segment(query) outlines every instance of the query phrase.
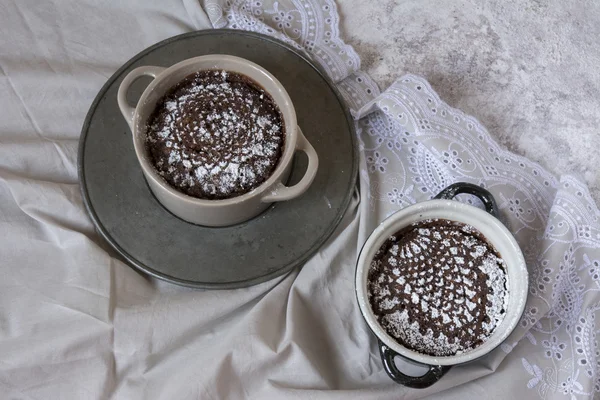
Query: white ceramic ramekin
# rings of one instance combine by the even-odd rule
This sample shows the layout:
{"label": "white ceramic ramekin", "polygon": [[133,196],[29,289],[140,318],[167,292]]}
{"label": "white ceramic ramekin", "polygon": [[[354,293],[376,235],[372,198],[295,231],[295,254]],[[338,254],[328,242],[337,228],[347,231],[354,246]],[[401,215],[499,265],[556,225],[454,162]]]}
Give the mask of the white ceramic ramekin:
{"label": "white ceramic ramekin", "polygon": [[[433,200],[418,203],[398,211],[379,225],[367,240],[360,254],[357,264],[355,283],[357,299],[362,314],[369,327],[379,340],[380,351],[385,369],[389,376],[397,382],[407,386],[421,388],[429,386],[439,380],[451,366],[472,361],[487,354],[499,346],[515,328],[524,310],[528,291],[528,273],[522,252],[509,230],[500,222],[496,204],[491,194],[478,186],[466,183],[457,183],[446,188]],[[378,322],[372,310],[368,299],[367,286],[368,271],[375,254],[387,239],[400,230],[418,221],[437,218],[456,221],[473,226],[481,232],[500,254],[506,265],[509,298],[505,317],[487,341],[472,350],[452,356],[436,357],[419,353],[403,346],[390,336]],[[414,377],[401,373],[393,361],[396,356],[400,356],[412,363],[427,366],[429,371],[421,377]],[[459,193],[470,193],[480,198],[486,207],[487,212],[476,207],[450,200]]]}
{"label": "white ceramic ramekin", "polygon": [[[314,180],[318,167],[318,157],[314,148],[307,140],[297,124],[296,113],[289,96],[280,82],[267,71],[258,65],[242,58],[225,55],[205,55],[182,61],[168,68],[152,66],[142,66],[131,71],[121,82],[118,93],[118,105],[132,132],[135,151],[143,172],[153,193],[161,204],[175,215],[189,222],[209,226],[226,226],[242,222],[259,214],[274,202],[292,199],[304,193]],[[202,70],[221,69],[246,75],[255,81],[271,95],[282,113],[285,126],[285,143],[281,159],[273,173],[263,184],[251,191],[239,196],[222,200],[208,200],[195,198],[182,193],[170,186],[156,171],[152,165],[146,150],[145,141],[147,122],[159,99],[170,89],[189,75]],[[308,157],[308,167],[303,177],[296,185],[288,187],[284,184],[290,173],[293,156],[296,151],[304,151]],[[126,94],[131,84],[141,76],[150,76],[154,78],[144,91],[136,106],[131,108],[126,99]]]}

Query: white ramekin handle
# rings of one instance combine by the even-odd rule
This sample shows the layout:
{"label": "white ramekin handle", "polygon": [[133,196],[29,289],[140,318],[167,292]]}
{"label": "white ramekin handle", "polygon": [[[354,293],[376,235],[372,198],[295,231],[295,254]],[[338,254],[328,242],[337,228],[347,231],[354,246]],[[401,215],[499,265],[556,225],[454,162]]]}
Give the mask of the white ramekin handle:
{"label": "white ramekin handle", "polygon": [[119,107],[122,114],[129,126],[133,129],[133,119],[135,111],[135,107],[131,107],[127,101],[126,96],[131,84],[137,79],[142,76],[150,76],[155,78],[167,68],[162,67],[149,66],[142,66],[133,70],[124,78],[119,87],[117,98]]}
{"label": "white ramekin handle", "polygon": [[296,150],[304,152],[308,157],[308,165],[305,173],[302,179],[296,184],[292,186],[286,186],[280,182],[273,187],[261,200],[261,201],[266,203],[289,200],[299,196],[305,192],[313,182],[318,170],[319,158],[314,148],[306,138],[298,126],[298,135],[296,147]]}

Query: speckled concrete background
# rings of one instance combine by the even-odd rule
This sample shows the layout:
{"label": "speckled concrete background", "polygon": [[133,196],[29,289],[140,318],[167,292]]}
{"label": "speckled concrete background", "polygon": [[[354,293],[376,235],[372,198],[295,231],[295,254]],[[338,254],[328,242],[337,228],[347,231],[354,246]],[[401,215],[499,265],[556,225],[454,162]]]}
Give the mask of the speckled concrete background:
{"label": "speckled concrete background", "polygon": [[478,118],[499,141],[513,151],[539,163],[556,174],[575,173],[588,184],[597,204],[600,204],[600,1],[553,0],[482,1],[386,0],[382,1],[340,0],[338,5],[341,16],[342,37],[355,48],[361,57],[363,67],[384,89],[402,74],[409,72],[424,76],[448,104]]}

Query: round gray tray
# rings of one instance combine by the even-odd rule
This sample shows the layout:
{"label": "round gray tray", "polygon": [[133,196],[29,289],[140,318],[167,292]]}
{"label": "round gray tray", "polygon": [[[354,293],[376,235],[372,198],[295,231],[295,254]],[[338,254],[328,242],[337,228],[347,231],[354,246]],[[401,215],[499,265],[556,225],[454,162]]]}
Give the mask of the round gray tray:
{"label": "round gray tray", "polygon": [[[225,30],[207,30],[177,36],[158,43],[132,58],[111,77],[101,90],[92,105],[84,123],[80,140],[78,166],[81,189],[85,205],[98,231],[131,266],[154,276],[176,284],[201,288],[233,288],[253,285],[281,275],[302,264],[326,241],[340,221],[348,205],[357,180],[357,157],[353,124],[340,96],[321,70],[291,46],[267,36],[248,32]],[[169,66],[187,58],[214,53],[229,54],[249,59],[270,71],[286,88],[297,111],[299,125],[319,155],[320,165],[315,181],[304,195],[294,200],[278,203],[253,220],[228,228],[209,228],[188,223],[174,216],[161,206],[149,190],[135,156],[130,131],[117,106],[116,95],[120,82],[130,70],[143,65]],[[290,183],[299,180],[306,166],[305,156],[296,155]],[[140,79],[131,87],[129,100],[134,105],[149,81]]]}

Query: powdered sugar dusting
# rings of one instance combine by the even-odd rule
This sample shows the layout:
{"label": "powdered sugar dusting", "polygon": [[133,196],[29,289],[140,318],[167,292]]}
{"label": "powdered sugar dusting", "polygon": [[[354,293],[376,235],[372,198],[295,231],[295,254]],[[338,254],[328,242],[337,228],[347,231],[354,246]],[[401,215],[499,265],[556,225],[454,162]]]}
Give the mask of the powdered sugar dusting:
{"label": "powdered sugar dusting", "polygon": [[[508,299],[508,285],[504,263],[496,251],[474,227],[456,222],[438,219],[419,222],[397,233],[384,244],[373,259],[369,273],[369,297],[372,309],[383,327],[403,345],[426,354],[441,356],[458,354],[473,348],[486,341],[505,316]],[[393,306],[382,309],[382,303]],[[391,280],[384,277],[393,276]]]}
{"label": "powdered sugar dusting", "polygon": [[284,141],[284,129],[282,117],[272,98],[254,82],[242,75],[221,70],[211,70],[198,72],[186,78],[160,101],[148,125],[146,141],[158,173],[174,187],[195,197],[216,199],[232,197],[248,192],[259,185],[270,176],[280,158]]}

